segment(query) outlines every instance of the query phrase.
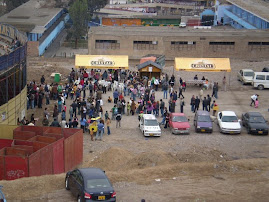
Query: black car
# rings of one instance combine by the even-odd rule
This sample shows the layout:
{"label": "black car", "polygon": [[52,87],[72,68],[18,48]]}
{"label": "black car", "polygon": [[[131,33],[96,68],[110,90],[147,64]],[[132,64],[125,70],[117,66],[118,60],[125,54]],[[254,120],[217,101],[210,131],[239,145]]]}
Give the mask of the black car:
{"label": "black car", "polygon": [[247,112],[249,113],[242,114],[242,125],[246,127],[249,134],[267,135],[268,135],[268,126],[267,122],[262,115],[258,112]]}
{"label": "black car", "polygon": [[88,202],[95,201],[105,201],[112,202],[116,201],[116,193],[113,188],[111,184],[104,171],[98,168],[82,168],[80,169],[76,169],[72,171],[69,171],[66,175],[65,181],[65,185],[66,189],[71,191],[73,195],[77,198],[78,202],[84,201]]}

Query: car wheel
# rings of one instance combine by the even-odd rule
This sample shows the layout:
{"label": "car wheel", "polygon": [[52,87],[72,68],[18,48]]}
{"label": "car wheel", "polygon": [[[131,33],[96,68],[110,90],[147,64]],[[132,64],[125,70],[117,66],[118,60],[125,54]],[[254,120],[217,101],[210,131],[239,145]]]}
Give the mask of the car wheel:
{"label": "car wheel", "polygon": [[69,185],[68,176],[65,180],[65,186],[66,190],[70,190]]}
{"label": "car wheel", "polygon": [[78,197],[77,201],[80,202],[82,202],[82,200],[81,196],[78,196]]}
{"label": "car wheel", "polygon": [[265,89],[264,88],[264,86],[262,85],[258,85],[258,89],[261,90]]}

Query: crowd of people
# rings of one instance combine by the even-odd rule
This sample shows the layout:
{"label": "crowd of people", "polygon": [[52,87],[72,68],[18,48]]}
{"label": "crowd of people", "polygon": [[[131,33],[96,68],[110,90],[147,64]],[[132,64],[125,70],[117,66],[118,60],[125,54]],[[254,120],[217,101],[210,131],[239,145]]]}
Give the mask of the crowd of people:
{"label": "crowd of people", "polygon": [[[121,127],[121,122],[122,116],[133,116],[136,114],[153,114],[158,117],[163,117],[161,124],[164,124],[169,114],[176,111],[176,106],[180,106],[180,113],[184,112],[185,103],[183,94],[187,88],[186,82],[180,77],[178,91],[174,89],[176,80],[174,74],[170,77],[166,74],[161,74],[160,77],[153,77],[150,79],[147,77],[140,78],[138,72],[126,70],[106,70],[102,72],[99,70],[92,70],[88,72],[84,69],[79,69],[79,71],[72,70],[69,75],[67,83],[63,84],[56,83],[48,84],[43,74],[39,84],[35,81],[30,82],[27,86],[27,109],[31,109],[40,108],[44,109],[42,123],[43,126],[48,126],[68,128],[76,128],[80,127],[84,132],[89,132],[92,136],[96,133],[96,139],[102,140],[103,133],[111,134],[110,127],[112,119],[116,121],[116,127]],[[190,102],[192,113],[198,110],[201,102],[203,110],[209,111],[216,105],[216,101],[211,99],[218,99],[218,83],[214,83],[212,95],[204,95],[205,86],[201,86],[201,89],[196,97],[193,95]],[[36,119],[33,114],[30,121],[24,120],[18,120],[18,124],[29,125],[35,125]],[[103,111],[104,102],[114,104],[110,111]],[[103,101],[102,95],[107,93],[108,91],[112,91],[112,97],[108,96],[107,101]],[[161,100],[157,100],[156,95],[157,91],[163,91]],[[54,105],[52,114],[49,113],[48,107],[53,100]],[[70,100],[71,104],[67,105],[67,100]],[[92,120],[98,117],[100,119]]]}

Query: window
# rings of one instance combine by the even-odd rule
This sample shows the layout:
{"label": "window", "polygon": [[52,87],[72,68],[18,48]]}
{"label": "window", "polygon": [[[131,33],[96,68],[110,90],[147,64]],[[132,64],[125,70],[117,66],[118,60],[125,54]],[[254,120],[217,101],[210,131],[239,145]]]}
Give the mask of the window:
{"label": "window", "polygon": [[248,49],[251,50],[257,50],[261,51],[268,50],[269,48],[269,42],[248,42]]}
{"label": "window", "polygon": [[157,50],[158,46],[158,41],[133,41],[133,49],[136,50]]}
{"label": "window", "polygon": [[209,42],[209,46],[211,50],[216,51],[221,51],[219,50],[226,51],[234,50],[235,44],[235,42]]}
{"label": "window", "polygon": [[269,76],[266,76],[266,80],[269,80]]}
{"label": "window", "polygon": [[178,50],[176,51],[185,50],[195,50],[196,48],[196,42],[192,41],[171,41],[171,50]]}
{"label": "window", "polygon": [[95,43],[95,49],[120,49],[120,43],[116,40],[96,40]]}
{"label": "window", "polygon": [[256,80],[265,80],[265,75],[257,75],[256,78]]}

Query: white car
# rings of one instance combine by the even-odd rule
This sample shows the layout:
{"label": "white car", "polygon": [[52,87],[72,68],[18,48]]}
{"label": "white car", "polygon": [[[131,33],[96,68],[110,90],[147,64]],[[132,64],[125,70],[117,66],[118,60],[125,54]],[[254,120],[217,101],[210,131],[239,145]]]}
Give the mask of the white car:
{"label": "white car", "polygon": [[248,83],[252,83],[254,74],[254,71],[251,69],[242,69],[238,72],[237,77],[238,81],[241,81],[243,85]]}
{"label": "white car", "polygon": [[144,136],[161,136],[161,129],[157,120],[155,116],[151,114],[144,114],[141,119],[140,117],[139,125],[140,129],[142,132]]}
{"label": "white car", "polygon": [[230,111],[220,111],[222,112],[218,112],[217,119],[220,130],[220,132],[224,133],[235,134],[240,134],[241,132],[241,128],[240,121],[237,117],[235,113],[236,112]]}
{"label": "white car", "polygon": [[186,26],[187,26],[185,22],[181,22],[179,25],[180,28],[186,28]]}

